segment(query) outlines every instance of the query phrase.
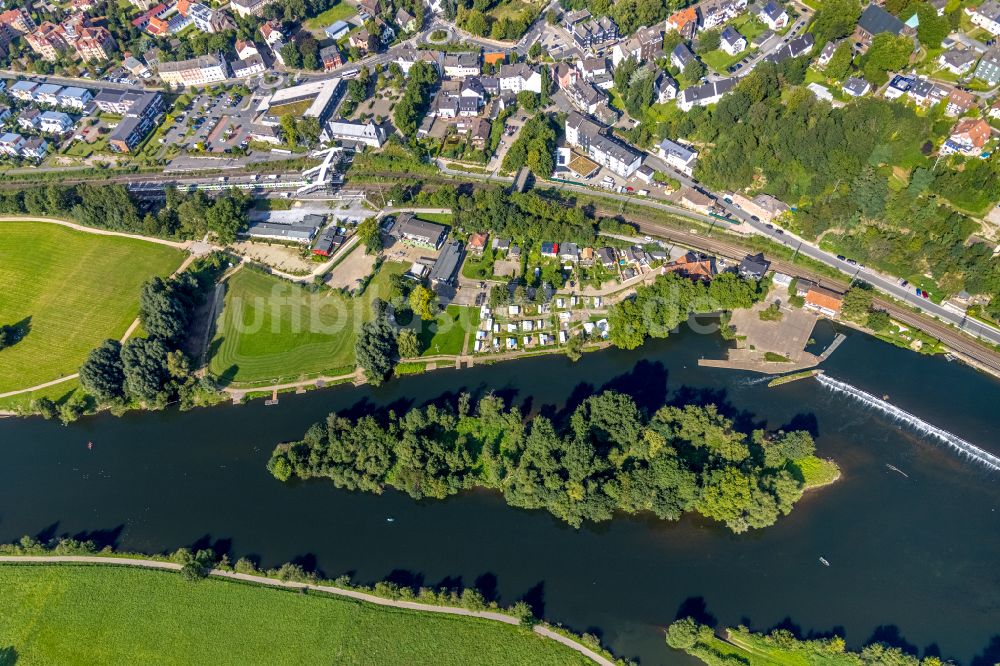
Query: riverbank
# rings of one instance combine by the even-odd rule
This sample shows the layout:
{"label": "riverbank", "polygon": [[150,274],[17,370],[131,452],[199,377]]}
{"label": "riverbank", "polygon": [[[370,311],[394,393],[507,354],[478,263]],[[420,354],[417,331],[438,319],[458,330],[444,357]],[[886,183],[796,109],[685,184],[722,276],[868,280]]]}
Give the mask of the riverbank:
{"label": "riverbank", "polygon": [[570,637],[545,626],[523,627],[520,619],[507,613],[387,598],[330,585],[286,580],[213,568],[205,581],[186,581],[180,575],[182,564],[158,560],[94,556],[1,556],[0,582],[6,593],[0,601],[0,633],[18,659],[54,663],[70,658],[79,661],[142,661],[152,657],[161,662],[251,663],[263,653],[274,663],[318,663],[336,654],[341,662],[359,663],[375,657],[382,663],[434,664],[591,663],[612,666],[615,662]]}
{"label": "riverbank", "polygon": [[858,651],[846,651],[844,638],[836,634],[822,638],[803,640],[787,629],[777,629],[768,634],[751,632],[744,627],[724,629],[721,637],[710,627],[689,617],[673,622],[667,630],[667,644],[674,649],[683,651],[710,666],[722,666],[733,662],[747,666],[804,666],[808,664],[827,666],[867,666],[871,665],[916,666],[941,666],[944,662],[936,656],[928,656],[922,659],[899,648],[880,642],[873,642]]}

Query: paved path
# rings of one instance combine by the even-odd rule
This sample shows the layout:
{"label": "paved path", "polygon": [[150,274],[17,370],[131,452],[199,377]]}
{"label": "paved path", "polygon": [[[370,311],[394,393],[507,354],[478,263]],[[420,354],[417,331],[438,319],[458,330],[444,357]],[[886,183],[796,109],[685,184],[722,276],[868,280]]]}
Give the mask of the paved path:
{"label": "paved path", "polygon": [[0,216],[0,222],[24,222],[22,221],[56,224],[78,231],[97,235],[122,237],[164,245],[179,249],[188,250],[192,243],[188,241],[178,242],[136,234],[95,228],[86,226],[60,219],[47,217],[13,216]]}
{"label": "paved path", "polygon": [[[210,575],[215,577],[289,589],[305,589],[353,599],[382,606],[425,612],[454,615],[495,621],[513,625],[521,624],[517,618],[499,612],[470,610],[460,607],[432,605],[418,602],[383,598],[368,593],[326,585],[286,581],[262,576],[212,569]],[[182,567],[177,563],[153,560],[116,557],[82,556],[0,556],[0,562],[49,564],[56,563],[114,565],[173,571],[180,571]],[[558,642],[580,653],[602,666],[615,666],[613,662],[578,642],[542,626],[535,626],[535,633]]]}

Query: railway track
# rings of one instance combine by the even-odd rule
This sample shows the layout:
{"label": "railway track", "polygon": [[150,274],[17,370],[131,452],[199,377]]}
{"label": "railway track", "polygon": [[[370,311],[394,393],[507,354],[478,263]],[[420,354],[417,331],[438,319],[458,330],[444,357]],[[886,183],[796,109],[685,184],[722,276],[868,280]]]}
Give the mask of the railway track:
{"label": "railway track", "polygon": [[[929,316],[915,313],[911,310],[883,297],[876,296],[873,304],[887,311],[892,318],[935,337],[948,347],[995,371],[1000,373],[1000,353],[978,342],[969,336]],[[746,254],[748,248],[727,239],[713,238],[680,230],[655,222],[637,219],[626,214],[623,218],[638,226],[641,232],[654,233],[682,245],[739,260]],[[850,286],[848,282],[836,279],[782,259],[772,260],[772,267],[779,271],[814,281],[818,284],[844,291]]]}

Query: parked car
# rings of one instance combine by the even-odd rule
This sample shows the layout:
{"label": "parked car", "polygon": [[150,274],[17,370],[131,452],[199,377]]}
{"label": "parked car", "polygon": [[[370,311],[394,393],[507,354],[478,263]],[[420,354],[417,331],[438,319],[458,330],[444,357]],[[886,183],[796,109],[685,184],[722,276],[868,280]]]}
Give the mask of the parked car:
{"label": "parked car", "polygon": [[857,261],[849,258],[849,259],[846,260],[847,263],[852,266],[856,266],[857,265]]}
{"label": "parked car", "polygon": [[846,261],[846,257],[843,255],[837,255],[836,258],[841,261]]}

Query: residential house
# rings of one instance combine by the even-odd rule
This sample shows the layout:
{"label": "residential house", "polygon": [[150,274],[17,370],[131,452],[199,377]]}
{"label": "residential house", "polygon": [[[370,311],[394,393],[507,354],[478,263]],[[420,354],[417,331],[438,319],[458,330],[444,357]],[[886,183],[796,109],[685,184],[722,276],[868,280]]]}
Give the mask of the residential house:
{"label": "residential house", "polygon": [[640,63],[652,62],[662,56],[663,34],[657,26],[639,28],[629,40],[615,44],[612,51],[612,63],[616,67],[625,60],[631,58]]}
{"label": "residential house", "polygon": [[552,78],[560,89],[565,89],[575,82],[577,77],[578,72],[575,68],[564,62],[560,62],[552,68]]}
{"label": "residential house", "polygon": [[431,249],[440,249],[447,235],[447,227],[442,225],[418,219],[411,213],[400,213],[395,220],[389,230],[389,234],[403,242]]}
{"label": "residential house", "polygon": [[379,17],[383,13],[384,8],[380,0],[359,0],[357,6],[360,14],[363,20]]}
{"label": "residential house", "polygon": [[680,43],[675,47],[670,56],[670,63],[677,69],[683,71],[686,65],[696,60],[695,56],[687,46],[686,44]]}
{"label": "residential house", "polygon": [[602,57],[593,57],[589,58],[581,58],[576,63],[576,68],[585,80],[592,82],[595,76],[608,74],[609,70],[607,59]]}
{"label": "residential house", "polygon": [[511,65],[501,65],[498,78],[500,90],[508,90],[516,94],[522,91],[541,93],[541,74],[523,62]]}
{"label": "residential house", "polygon": [[962,118],[953,128],[941,149],[941,154],[961,153],[972,156],[979,155],[991,136],[992,129],[986,121],[980,118]]}
{"label": "residential house", "polygon": [[383,128],[371,121],[366,123],[331,120],[325,125],[320,138],[323,143],[331,143],[336,140],[342,143],[361,144],[376,148],[380,147],[386,141],[386,135]]}
{"label": "residential house", "polygon": [[325,72],[329,72],[343,65],[343,59],[339,48],[335,43],[321,49],[319,54]]}
{"label": "residential house", "polygon": [[89,26],[82,29],[75,40],[70,43],[83,62],[101,62],[109,60],[117,48],[117,43],[112,35],[106,28],[99,26]]}
{"label": "residential house", "polygon": [[699,30],[705,30],[715,28],[737,17],[747,6],[747,0],[710,0],[700,3],[697,7],[700,17]]}
{"label": "residential house", "polygon": [[14,98],[23,101],[33,101],[34,97],[34,90],[40,85],[36,82],[28,80],[18,80],[8,88],[8,94]]}
{"label": "residential house", "polygon": [[270,20],[261,25],[259,29],[262,37],[267,45],[273,48],[276,43],[285,41],[285,37],[281,30],[280,25],[276,20]]}
{"label": "residential house", "polygon": [[769,223],[791,210],[790,206],[771,195],[762,193],[755,196],[751,199],[741,194],[734,194],[732,197],[734,203],[740,206],[743,210],[765,222]]}
{"label": "residential house", "polygon": [[190,2],[190,0],[179,0],[175,6],[178,13],[187,19],[201,32],[212,34],[234,27],[230,20],[221,12],[212,9],[207,6],[197,2]]}
{"label": "residential house", "polygon": [[821,52],[817,58],[816,63],[819,67],[824,68],[831,60],[840,42],[828,41],[824,46]]}
{"label": "residential house", "polygon": [[408,75],[411,67],[415,64],[420,61],[430,64],[437,70],[440,75],[443,71],[443,57],[440,52],[407,48],[401,48],[397,50],[396,62],[400,67],[405,75]]}
{"label": "residential house", "polygon": [[956,75],[961,75],[970,70],[978,59],[978,54],[971,50],[962,50],[950,49],[942,53],[938,59],[938,63],[944,68]]}
{"label": "residential house", "polygon": [[977,99],[975,95],[957,88],[950,93],[946,110],[946,114],[950,116],[962,116],[974,107]]}
{"label": "residential house", "polygon": [[20,7],[16,7],[0,13],[0,31],[4,32],[8,37],[8,41],[12,40],[19,36],[32,32],[36,26],[27,9]]}
{"label": "residential house", "polygon": [[601,264],[604,268],[609,269],[613,267],[617,264],[617,260],[614,249],[610,247],[603,247],[596,250],[596,254],[595,261]]}
{"label": "residential house", "polygon": [[780,63],[788,59],[802,56],[810,52],[815,43],[815,39],[812,33],[806,33],[790,40],[787,43],[764,58],[768,62]]}
{"label": "residential house", "polygon": [[351,47],[357,49],[360,53],[365,54],[376,50],[378,47],[377,41],[374,36],[369,33],[367,29],[362,28],[350,35],[348,42]]}
{"label": "residential house", "polygon": [[236,60],[231,63],[232,75],[235,78],[249,78],[263,73],[267,69],[263,59],[259,54],[255,54],[242,59]]}
{"label": "residential house", "polygon": [[569,242],[561,244],[558,255],[559,259],[564,262],[568,262],[577,263],[580,258],[580,253],[578,245],[572,242]]}
{"label": "residential house", "polygon": [[113,104],[117,110],[113,112],[123,116],[108,138],[109,146],[115,151],[125,153],[130,152],[143,141],[156,124],[156,119],[164,111],[164,98],[159,92],[125,91],[113,91],[103,90],[94,100],[96,105],[101,108],[98,98],[108,93],[117,96],[117,100],[107,99],[109,105]]}
{"label": "residential house", "polygon": [[659,145],[658,149],[659,155],[669,166],[691,177],[698,157],[698,152],[685,146],[668,139],[664,139]]}
{"label": "residential house", "polygon": [[149,78],[151,73],[146,65],[136,58],[132,56],[128,56],[124,60],[122,64],[132,75],[142,78]]}
{"label": "residential house", "polygon": [[244,18],[250,16],[257,16],[261,15],[265,7],[277,1],[278,0],[231,0],[229,4],[230,9]]}
{"label": "residential house", "polygon": [[403,32],[410,33],[416,30],[418,27],[416,18],[404,9],[403,8],[399,8],[395,16],[395,20],[396,24]]}
{"label": "residential house", "polygon": [[10,108],[6,106],[0,105],[0,123],[6,122],[11,116],[11,112]]}
{"label": "residential house", "polygon": [[679,87],[676,81],[666,73],[662,71],[658,73],[654,83],[654,91],[656,95],[656,99],[658,103],[665,103],[676,98],[679,91]]}
{"label": "residential house", "polygon": [[866,81],[863,77],[855,77],[851,76],[845,81],[842,87],[844,93],[852,97],[861,97],[865,95],[870,91],[871,87],[870,83]]}
{"label": "residential house", "polygon": [[26,139],[21,149],[22,156],[30,159],[41,160],[47,155],[48,149],[48,145],[47,141],[40,137],[31,137]]}
{"label": "residential house", "polygon": [[480,52],[462,52],[460,53],[447,53],[443,56],[442,63],[445,76],[453,78],[464,78],[470,76],[474,76],[480,73]]}
{"label": "residential house", "polygon": [[979,79],[985,82],[990,86],[995,86],[1000,83],[1000,47],[993,47],[984,54],[977,67],[974,74],[975,78]]}
{"label": "residential house", "polygon": [[812,82],[806,86],[816,97],[817,99],[832,103],[834,99],[833,95],[829,88],[816,82]]}
{"label": "residential house", "polygon": [[602,134],[603,127],[572,110],[567,116],[565,128],[567,144],[584,149],[590,159],[623,177],[630,177],[642,164],[642,154],[631,147]]}
{"label": "residential house", "polygon": [[258,55],[261,53],[253,41],[243,40],[236,40],[235,45],[235,49],[238,59],[244,59],[249,57],[252,55]]}
{"label": "residential house", "polygon": [[877,4],[869,4],[862,12],[855,30],[851,38],[861,53],[866,52],[875,35],[885,33],[897,36],[903,35],[912,36],[915,31],[906,25],[899,19],[888,12]]}
{"label": "residential house", "polygon": [[25,130],[30,130],[37,129],[40,121],[39,119],[42,112],[36,108],[29,108],[22,111],[17,118],[17,122],[20,127]]}
{"label": "residential house", "polygon": [[221,52],[176,62],[164,62],[160,64],[158,72],[159,76],[164,83],[185,86],[198,85],[223,81],[228,77],[228,66]]}
{"label": "residential house", "polygon": [[600,49],[619,38],[619,30],[617,24],[610,18],[605,16],[596,19],[592,18],[574,23],[568,30],[576,43],[582,48],[588,50]]}
{"label": "residential house", "polygon": [[38,128],[42,133],[60,134],[73,128],[74,122],[70,116],[62,112],[52,111],[45,111],[39,117]]}
{"label": "residential house", "polygon": [[541,244],[540,253],[542,257],[551,258],[557,258],[559,253],[559,244],[554,242],[542,242]]}
{"label": "residential house", "polygon": [[741,276],[747,279],[762,279],[770,267],[770,262],[766,260],[762,252],[755,255],[748,255],[739,263],[738,271]]}
{"label": "residential house", "polygon": [[590,83],[580,80],[576,80],[566,91],[567,96],[573,106],[588,114],[594,114],[598,109],[607,99],[606,94],[596,88]]}
{"label": "residential house", "polygon": [[682,186],[680,193],[680,202],[687,207],[703,214],[707,214],[713,211],[714,203],[713,199],[700,191],[690,187]]}
{"label": "residential house", "polygon": [[33,96],[33,100],[39,103],[53,106],[58,104],[58,96],[64,88],[56,84],[40,84],[34,91]]}
{"label": "residential house", "polygon": [[732,56],[733,56],[747,49],[747,41],[742,35],[731,26],[726,26],[723,30],[720,36],[720,45],[723,51]]}
{"label": "residential house", "polygon": [[703,85],[686,88],[677,96],[678,108],[684,111],[689,111],[695,106],[707,106],[718,102],[723,95],[731,91],[739,81],[735,78],[729,78],[709,82]]}
{"label": "residential house", "polygon": [[49,21],[44,21],[32,32],[23,36],[24,38],[35,53],[48,61],[53,62],[57,60],[61,52],[67,50],[69,46],[65,39],[64,33],[60,26]]}
{"label": "residential house", "polygon": [[1000,35],[1000,4],[995,0],[986,0],[977,7],[967,7],[965,10],[973,24],[982,28],[994,35]]}
{"label": "residential house", "polygon": [[474,233],[469,236],[468,243],[468,250],[475,255],[480,255],[484,252],[488,238],[488,234],[484,233]]}
{"label": "residential house", "polygon": [[789,18],[787,12],[779,3],[774,0],[767,0],[761,7],[757,14],[757,18],[771,30],[776,31],[781,29],[788,25]]}
{"label": "residential house", "polygon": [[0,151],[3,155],[15,157],[20,155],[23,147],[25,143],[25,139],[19,134],[8,132],[4,132],[0,138]]}
{"label": "residential house", "polygon": [[917,104],[924,107],[928,107],[933,106],[947,99],[950,93],[950,88],[924,78],[918,78],[914,82],[907,94]]}
{"label": "residential house", "polygon": [[709,282],[716,273],[716,267],[714,257],[704,255],[694,252],[689,252],[676,260],[665,265],[663,269],[667,272],[676,273],[689,279],[705,282]]}
{"label": "residential house", "polygon": [[990,107],[988,113],[989,117],[997,119],[1000,119],[1000,99],[996,99]]}
{"label": "residential house", "polygon": [[889,83],[882,95],[887,99],[896,99],[908,93],[916,82],[916,79],[903,75],[895,75]]}
{"label": "residential house", "polygon": [[818,286],[814,286],[806,293],[804,307],[811,310],[832,318],[837,317],[841,310],[843,302],[843,294]]}
{"label": "residential house", "polygon": [[668,32],[672,30],[677,31],[684,39],[688,41],[694,38],[698,27],[698,16],[697,11],[694,6],[690,6],[673,14],[667,19],[665,27]]}

